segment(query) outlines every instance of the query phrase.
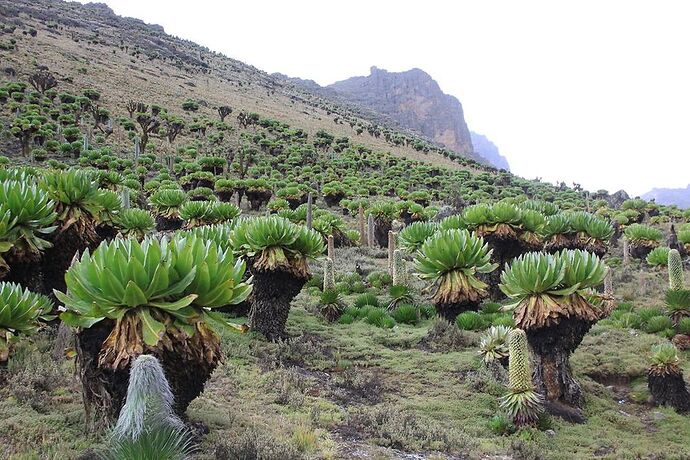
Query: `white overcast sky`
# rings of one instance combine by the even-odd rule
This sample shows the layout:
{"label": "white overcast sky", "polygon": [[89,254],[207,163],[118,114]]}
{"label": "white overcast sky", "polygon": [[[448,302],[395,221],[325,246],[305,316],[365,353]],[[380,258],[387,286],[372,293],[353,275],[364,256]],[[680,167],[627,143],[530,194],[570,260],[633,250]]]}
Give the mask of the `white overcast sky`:
{"label": "white overcast sky", "polygon": [[162,25],[168,33],[193,41],[264,70],[314,80],[323,85],[355,75],[368,75],[372,65],[395,72],[417,67],[426,71],[439,83],[443,91],[461,99],[470,129],[488,136],[507,158],[514,172],[525,177],[581,183],[587,189],[605,188],[612,192],[623,188],[634,196],[655,187],[686,187],[690,180],[690,1],[497,1],[401,0],[295,1],[242,1],[104,0],[116,13]]}

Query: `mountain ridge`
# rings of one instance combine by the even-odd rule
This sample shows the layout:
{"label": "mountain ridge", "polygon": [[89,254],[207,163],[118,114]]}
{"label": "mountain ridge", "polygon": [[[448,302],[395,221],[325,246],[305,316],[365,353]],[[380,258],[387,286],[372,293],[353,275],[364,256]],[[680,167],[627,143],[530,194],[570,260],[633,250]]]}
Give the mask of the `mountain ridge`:
{"label": "mountain ridge", "polygon": [[510,167],[506,157],[501,154],[497,146],[486,136],[470,130],[471,141],[475,152],[491,163],[494,166],[499,169],[503,169],[509,171]]}
{"label": "mountain ridge", "polygon": [[672,205],[676,205],[681,208],[690,209],[690,184],[685,188],[654,188],[648,192],[642,195],[642,198],[646,200],[654,200],[657,204]]}

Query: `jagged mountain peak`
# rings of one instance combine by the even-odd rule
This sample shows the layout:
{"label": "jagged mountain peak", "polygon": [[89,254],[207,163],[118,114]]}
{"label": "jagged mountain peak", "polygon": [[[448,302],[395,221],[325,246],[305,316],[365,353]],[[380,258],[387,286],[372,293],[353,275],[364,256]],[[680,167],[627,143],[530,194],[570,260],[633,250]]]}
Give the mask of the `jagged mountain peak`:
{"label": "jagged mountain peak", "polygon": [[391,72],[372,65],[369,76],[359,76],[336,82],[327,87],[347,99],[358,104],[387,116],[400,126],[416,132],[445,147],[484,163],[489,163],[486,159],[477,154],[473,147],[470,133],[465,120],[462,105],[456,97],[444,93],[436,81],[427,73],[419,68],[415,68],[401,72]]}

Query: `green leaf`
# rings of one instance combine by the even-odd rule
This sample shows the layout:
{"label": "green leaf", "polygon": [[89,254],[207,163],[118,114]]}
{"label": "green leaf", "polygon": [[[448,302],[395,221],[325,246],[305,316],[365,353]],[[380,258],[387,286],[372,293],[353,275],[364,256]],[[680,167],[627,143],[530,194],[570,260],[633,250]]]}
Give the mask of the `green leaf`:
{"label": "green leaf", "polygon": [[145,294],[134,281],[130,280],[127,285],[124,293],[123,300],[124,304],[130,307],[135,307],[147,304],[148,300]]}
{"label": "green leaf", "polygon": [[69,326],[82,328],[87,329],[104,319],[104,317],[92,317],[79,315],[73,312],[69,311],[65,311],[60,314],[60,318],[63,322]]}
{"label": "green leaf", "polygon": [[156,320],[152,317],[148,308],[142,308],[138,314],[141,319],[143,339],[146,344],[150,346],[156,346],[165,331],[165,325]]}

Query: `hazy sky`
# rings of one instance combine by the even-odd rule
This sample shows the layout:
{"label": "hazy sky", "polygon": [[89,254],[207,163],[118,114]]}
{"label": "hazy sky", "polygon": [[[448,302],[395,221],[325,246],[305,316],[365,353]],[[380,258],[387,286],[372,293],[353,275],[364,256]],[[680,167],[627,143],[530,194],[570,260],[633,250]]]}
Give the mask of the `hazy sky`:
{"label": "hazy sky", "polygon": [[690,1],[435,1],[350,0],[346,1],[237,1],[105,0],[116,13],[163,25],[167,32],[185,38],[265,70],[314,80],[323,85],[355,75],[368,75],[372,65],[395,72],[417,67],[431,74],[444,91],[461,99],[470,129],[488,136],[507,157],[513,171],[522,176],[581,183],[587,189],[605,188],[612,192],[623,188],[633,195],[643,193],[654,187],[685,187],[690,181]]}

